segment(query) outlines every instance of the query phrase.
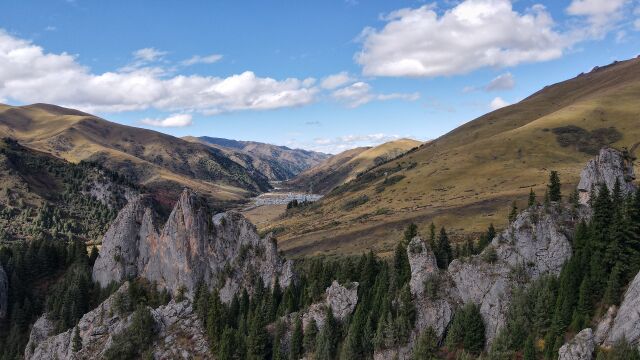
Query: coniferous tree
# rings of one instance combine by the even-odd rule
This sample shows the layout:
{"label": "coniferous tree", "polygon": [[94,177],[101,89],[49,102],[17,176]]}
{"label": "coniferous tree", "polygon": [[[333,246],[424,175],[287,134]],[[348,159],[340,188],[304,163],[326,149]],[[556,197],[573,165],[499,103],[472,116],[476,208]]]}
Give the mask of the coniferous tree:
{"label": "coniferous tree", "polygon": [[531,207],[535,205],[536,203],[536,195],[532,187],[530,190],[528,201],[528,207]]}
{"label": "coniferous tree", "polygon": [[82,340],[79,333],[79,329],[78,326],[75,326],[74,331],[74,333],[72,341],[72,350],[73,352],[77,352],[81,350],[82,348]]}
{"label": "coniferous tree", "polygon": [[434,223],[433,222],[430,224],[429,231],[429,238],[428,243],[430,247],[433,252],[436,252],[437,248],[436,239],[436,228]]}
{"label": "coniferous tree", "polygon": [[438,265],[441,269],[446,269],[452,259],[452,251],[448,236],[444,227],[442,227],[439,234],[438,239],[437,246],[437,250],[435,253]]}
{"label": "coniferous tree", "polygon": [[339,337],[338,331],[338,327],[330,307],[326,307],[325,314],[325,324],[320,333],[317,340],[315,356],[315,360],[335,360],[337,345]]}
{"label": "coniferous tree", "polygon": [[428,327],[420,336],[414,347],[413,352],[413,360],[432,360],[437,359],[438,343],[438,337],[435,331],[432,327]]}
{"label": "coniferous tree", "polygon": [[464,350],[476,355],[482,352],[485,342],[485,326],[478,306],[474,304],[470,305],[467,305],[468,307],[464,316],[465,324],[463,343]]}
{"label": "coniferous tree", "polygon": [[514,222],[516,220],[518,213],[518,209],[517,205],[515,201],[513,201],[509,215],[508,220],[510,224]]}
{"label": "coniferous tree", "polygon": [[550,201],[557,202],[561,201],[561,185],[558,173],[557,171],[551,171],[549,181],[548,189],[549,199]]}
{"label": "coniferous tree", "polygon": [[249,325],[247,343],[247,358],[257,360],[266,358],[269,353],[269,337],[266,328],[267,323],[266,318],[265,309],[259,308],[256,309],[254,317]]}
{"label": "coniferous tree", "polygon": [[414,223],[410,223],[405,230],[404,235],[404,239],[405,243],[407,243],[411,241],[414,237],[418,235],[417,229],[418,231],[417,225]]}
{"label": "coniferous tree", "polygon": [[411,271],[408,257],[407,253],[406,248],[401,241],[396,247],[394,258],[394,267],[397,281],[399,287],[401,287],[410,280],[411,275]]}
{"label": "coniferous tree", "polygon": [[529,336],[526,341],[525,343],[524,354],[524,360],[536,360],[536,351],[534,343],[534,338],[531,336]]}
{"label": "coniferous tree", "polygon": [[317,339],[318,329],[315,321],[312,317],[307,324],[304,329],[303,346],[305,353],[311,354],[315,352],[315,346]]}
{"label": "coniferous tree", "polygon": [[301,316],[297,315],[294,321],[294,326],[290,342],[289,350],[289,360],[296,360],[300,359],[303,353],[303,335],[302,322],[300,317]]}

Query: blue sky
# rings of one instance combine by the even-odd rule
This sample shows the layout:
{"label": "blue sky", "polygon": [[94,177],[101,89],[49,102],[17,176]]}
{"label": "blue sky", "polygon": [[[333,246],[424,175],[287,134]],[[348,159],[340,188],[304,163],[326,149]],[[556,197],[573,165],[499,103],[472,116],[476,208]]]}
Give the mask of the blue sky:
{"label": "blue sky", "polygon": [[521,100],[546,85],[570,78],[595,66],[637,56],[640,36],[640,0],[511,1],[507,0],[423,1],[174,1],[4,0],[0,20],[0,102],[20,105],[36,102],[47,102],[82,109],[123,124],[144,127],[178,136],[201,135],[258,141],[335,153],[355,146],[372,145],[399,137],[430,140],[492,109]]}

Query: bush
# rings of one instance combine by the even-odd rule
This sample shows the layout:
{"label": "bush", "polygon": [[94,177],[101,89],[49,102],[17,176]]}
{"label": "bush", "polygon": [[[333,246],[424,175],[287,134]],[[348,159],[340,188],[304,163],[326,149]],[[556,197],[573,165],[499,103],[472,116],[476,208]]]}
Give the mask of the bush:
{"label": "bush", "polygon": [[113,343],[105,353],[104,358],[108,360],[133,359],[139,358],[141,354],[147,351],[153,341],[155,334],[155,322],[149,309],[144,306],[139,306],[134,312],[132,321],[130,326],[122,332],[113,337]]}
{"label": "bush", "polygon": [[366,195],[362,195],[354,199],[346,201],[342,206],[343,210],[347,211],[351,210],[368,202],[370,198]]}

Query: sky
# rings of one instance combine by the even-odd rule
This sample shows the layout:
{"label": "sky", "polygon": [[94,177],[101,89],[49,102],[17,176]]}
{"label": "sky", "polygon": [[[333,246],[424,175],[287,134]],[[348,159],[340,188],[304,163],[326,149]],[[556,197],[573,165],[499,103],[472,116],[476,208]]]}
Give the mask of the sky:
{"label": "sky", "polygon": [[423,141],[435,138],[487,112],[518,102],[544,86],[574,77],[597,66],[638,56],[640,41],[640,0],[495,0],[387,1],[369,0],[280,1],[50,0],[3,0],[0,15],[0,103],[19,105],[42,102],[80,109],[118,123],[156,130],[176,136],[208,136],[264,142],[330,153],[335,153],[358,146],[370,146],[406,136]]}

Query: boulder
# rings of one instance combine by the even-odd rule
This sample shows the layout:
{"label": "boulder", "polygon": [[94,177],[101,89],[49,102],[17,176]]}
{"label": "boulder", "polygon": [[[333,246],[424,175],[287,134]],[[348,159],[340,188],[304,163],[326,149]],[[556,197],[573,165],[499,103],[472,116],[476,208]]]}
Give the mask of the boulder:
{"label": "boulder", "polygon": [[578,333],[572,340],[562,346],[559,351],[559,360],[590,360],[593,358],[593,354],[595,347],[594,335],[591,329],[587,328]]}
{"label": "boulder", "polygon": [[9,287],[7,275],[0,264],[0,320],[4,319],[7,315],[8,309],[8,295]]}
{"label": "boulder", "polygon": [[585,168],[582,171],[578,188],[581,203],[585,205],[589,202],[592,190],[596,192],[601,184],[605,184],[609,190],[613,190],[616,181],[618,181],[624,194],[626,195],[636,190],[633,181],[635,178],[633,165],[630,157],[627,153],[608,147],[600,150],[599,154],[593,159],[589,161]]}

